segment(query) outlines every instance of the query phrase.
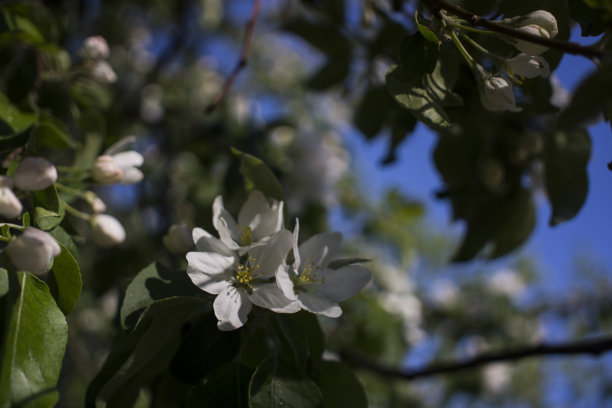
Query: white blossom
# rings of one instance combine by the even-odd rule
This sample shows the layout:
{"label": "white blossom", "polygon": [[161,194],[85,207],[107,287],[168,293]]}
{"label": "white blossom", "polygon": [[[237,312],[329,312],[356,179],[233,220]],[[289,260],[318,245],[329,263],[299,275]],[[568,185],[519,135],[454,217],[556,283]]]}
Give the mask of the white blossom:
{"label": "white blossom", "polygon": [[525,291],[526,288],[524,280],[515,271],[508,269],[502,269],[495,272],[489,276],[486,282],[487,286],[493,293],[510,297],[518,296]]}
{"label": "white blossom", "polygon": [[61,250],[60,246],[50,234],[35,228],[26,228],[20,236],[10,241],[5,250],[11,261],[18,270],[24,270],[36,274],[41,274],[47,271],[51,267],[54,257],[60,254]]}
{"label": "white blossom", "polygon": [[113,69],[108,62],[102,60],[98,60],[90,69],[90,74],[92,78],[99,82],[103,84],[109,84],[113,83],[117,80],[117,76]]}
{"label": "white blossom", "polygon": [[15,186],[19,189],[25,191],[37,191],[42,190],[52,185],[57,180],[57,171],[54,165],[45,159],[40,157],[27,157],[19,163],[12,177]]}
{"label": "white blossom", "polygon": [[480,98],[483,105],[488,111],[510,111],[517,112],[522,110],[518,106],[517,108],[514,93],[512,87],[508,81],[501,76],[487,75],[480,81]]}
{"label": "white blossom", "polygon": [[458,302],[459,298],[459,294],[458,290],[456,286],[450,279],[440,278],[433,281],[430,291],[429,295],[430,299],[436,306],[445,308],[449,308],[453,306]]}
{"label": "white blossom", "polygon": [[167,249],[171,252],[177,254],[184,254],[188,252],[193,246],[194,242],[193,241],[191,232],[188,227],[184,224],[172,224],[167,233],[163,238],[163,242]]}
{"label": "white blossom", "polygon": [[94,241],[101,247],[110,247],[122,243],[126,237],[126,233],[121,223],[115,218],[106,214],[96,214],[90,218],[90,224]]}
{"label": "white blossom", "polygon": [[0,215],[6,218],[12,219],[18,217],[21,213],[23,208],[21,203],[12,190],[13,183],[11,178],[3,176],[0,176]]}
{"label": "white blossom", "polygon": [[193,283],[205,292],[216,295],[213,306],[219,329],[225,331],[237,329],[245,324],[253,304],[280,313],[293,313],[299,311],[299,306],[285,297],[274,281],[275,271],[283,262],[291,246],[291,233],[284,229],[279,230],[268,239],[265,244],[250,247],[247,254],[240,255],[238,251],[230,248],[221,240],[216,238],[201,228],[194,228],[193,239],[198,250],[187,254],[188,267],[187,272]]}
{"label": "white blossom", "polygon": [[[537,10],[527,15],[512,19],[516,29],[519,31],[527,33],[544,38],[554,38],[558,33],[558,28],[556,18],[549,12],[545,10]],[[545,46],[522,40],[515,40],[514,44],[517,49],[529,55],[538,55],[549,49]]]}
{"label": "white blossom", "polygon": [[[548,47],[528,41],[520,40],[515,40],[514,46],[520,51],[529,55],[537,55],[541,54],[546,51]],[[546,30],[538,26],[533,24],[529,24],[521,27],[516,28],[516,30],[522,32],[545,38],[550,38],[550,33]]]}
{"label": "white blossom", "polygon": [[137,168],[143,164],[144,160],[143,156],[139,153],[135,151],[126,151],[111,155],[105,154],[98,157],[92,168],[92,176],[95,181],[101,184],[113,184],[119,182],[123,184],[134,184],[140,182],[145,175]]}
{"label": "white blossom", "polygon": [[216,197],[213,204],[213,224],[219,233],[221,241],[229,248],[235,250],[245,251],[250,247],[266,242],[271,236],[281,230],[283,226],[283,203],[276,200],[269,200],[259,191],[253,191],[239,211],[237,222],[232,216],[224,207],[223,200],[221,196]]}
{"label": "white blossom", "polygon": [[109,49],[108,44],[104,38],[100,36],[93,36],[86,38],[79,52],[82,58],[86,59],[95,60],[106,59],[109,55]]}
{"label": "white blossom", "polygon": [[537,56],[532,56],[522,53],[515,57],[506,61],[506,69],[515,74],[528,78],[532,78],[539,76],[546,78],[550,73],[549,63],[543,57]]}
{"label": "white blossom", "polygon": [[340,233],[323,233],[315,235],[298,247],[298,237],[299,225],[296,221],[293,240],[293,251],[295,260],[292,266],[281,264],[276,273],[277,283],[287,298],[296,302],[303,309],[313,313],[335,318],[342,314],[342,310],[338,303],[351,297],[363,288],[370,280],[371,276],[369,270],[361,266],[352,264],[335,269],[329,269],[329,264],[333,257],[338,251],[342,237]]}

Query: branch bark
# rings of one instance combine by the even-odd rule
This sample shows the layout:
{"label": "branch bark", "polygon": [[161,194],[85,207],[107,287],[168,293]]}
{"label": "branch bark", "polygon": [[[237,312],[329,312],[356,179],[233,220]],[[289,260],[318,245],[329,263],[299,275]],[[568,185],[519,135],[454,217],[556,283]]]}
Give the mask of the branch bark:
{"label": "branch bark", "polygon": [[480,27],[521,40],[527,41],[562,51],[562,52],[577,55],[581,55],[590,58],[596,58],[611,57],[608,53],[594,47],[588,47],[572,42],[568,42],[541,37],[517,30],[509,26],[494,21],[488,20],[458,6],[451,4],[444,0],[423,0],[432,11],[436,14],[441,10],[445,10],[461,18],[470,24],[475,27]]}
{"label": "branch bark", "polygon": [[552,344],[542,343],[537,345],[496,352],[486,353],[476,357],[456,362],[444,362],[434,363],[427,367],[409,370],[402,370],[369,360],[351,353],[341,353],[342,360],[356,367],[364,369],[383,376],[399,379],[410,380],[475,368],[492,363],[507,361],[516,361],[526,358],[559,355],[589,354],[593,356],[598,356],[612,349],[612,336],[581,340],[574,342]]}
{"label": "branch bark", "polygon": [[246,26],[240,58],[232,71],[224,83],[222,90],[214,101],[204,110],[208,114],[213,112],[225,98],[240,72],[247,64],[253,38],[255,25],[258,16],[262,5],[262,0],[253,0],[251,11]]}

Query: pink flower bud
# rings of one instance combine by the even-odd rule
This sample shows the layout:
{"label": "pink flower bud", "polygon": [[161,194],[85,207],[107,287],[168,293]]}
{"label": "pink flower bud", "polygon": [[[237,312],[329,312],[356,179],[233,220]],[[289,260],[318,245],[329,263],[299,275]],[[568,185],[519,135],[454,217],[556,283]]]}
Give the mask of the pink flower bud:
{"label": "pink flower bud", "polygon": [[28,157],[19,163],[13,175],[13,180],[16,187],[21,190],[26,191],[37,191],[42,190],[52,185],[57,179],[57,171],[54,165],[43,158],[37,157]]}
{"label": "pink flower bud", "polygon": [[12,240],[6,248],[7,255],[18,270],[24,270],[36,274],[41,274],[47,271],[51,267],[54,257],[60,254],[61,248],[53,237],[49,234],[43,231],[33,228],[27,228],[20,236]]}
{"label": "pink flower bud", "polygon": [[99,36],[91,36],[84,40],[83,45],[79,51],[79,53],[84,59],[88,59],[95,60],[104,59],[108,58],[109,54],[109,49],[108,45],[106,41],[103,37]]}
{"label": "pink flower bud", "polygon": [[0,215],[6,218],[12,219],[17,217],[21,214],[22,210],[22,205],[20,201],[11,189],[13,184],[11,179],[7,177],[0,176]]}
{"label": "pink flower bud", "polygon": [[92,235],[95,242],[102,247],[110,247],[121,243],[125,240],[126,234],[122,224],[115,218],[106,214],[94,215],[90,220],[90,224],[92,229]]}

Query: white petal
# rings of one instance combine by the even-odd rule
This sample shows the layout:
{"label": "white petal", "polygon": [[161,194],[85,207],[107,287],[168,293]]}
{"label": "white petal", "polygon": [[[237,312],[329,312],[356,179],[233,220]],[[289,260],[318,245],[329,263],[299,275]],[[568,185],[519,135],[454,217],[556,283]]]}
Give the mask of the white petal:
{"label": "white petal", "polygon": [[144,178],[144,175],[139,169],[132,167],[124,169],[123,170],[123,175],[121,181],[121,183],[126,184],[135,184],[139,182]]}
{"label": "white petal", "polygon": [[279,313],[294,313],[300,310],[300,306],[297,302],[287,299],[277,285],[273,283],[261,285],[254,288],[253,292],[249,297],[252,303],[256,305],[273,311]]}
{"label": "white petal", "polygon": [[204,252],[214,252],[219,253],[226,256],[232,256],[234,255],[233,251],[229,248],[220,240],[201,228],[194,228],[192,232],[193,239],[195,243],[198,250]]}
{"label": "white petal", "polygon": [[225,331],[233,330],[242,326],[247,320],[247,316],[252,308],[252,303],[248,300],[248,295],[232,286],[228,286],[226,290],[219,294],[216,298],[213,304],[215,315],[219,320],[218,325],[219,329]]}
{"label": "white petal", "polygon": [[283,227],[283,202],[276,203],[265,213],[260,218],[258,224],[254,227],[252,227],[254,240],[260,240],[277,232]]}
{"label": "white petal", "polygon": [[[229,234],[232,240],[239,240],[240,236],[240,232],[238,229],[236,222],[229,212],[224,208],[222,196],[217,196],[213,203],[213,224],[215,228],[219,233],[221,238],[225,243],[224,235]],[[224,230],[222,234],[222,229]]]}
{"label": "white petal", "polygon": [[327,299],[319,295],[311,293],[302,292],[298,294],[298,299],[303,309],[304,309],[313,313],[318,314],[324,315],[328,317],[335,318],[339,317],[342,313],[342,310],[338,304]]}
{"label": "white petal", "polygon": [[219,217],[217,220],[217,228],[221,241],[229,248],[235,250],[240,249],[240,246],[235,239],[234,235],[228,226],[225,218]]}
{"label": "white petal", "polygon": [[139,153],[135,151],[124,151],[126,152],[121,152],[113,155],[116,165],[123,169],[131,167],[137,167],[141,166],[144,162],[143,156]]}
{"label": "white petal", "polygon": [[323,268],[325,268],[333,256],[338,252],[342,238],[341,234],[337,232],[331,233],[323,233],[315,235],[310,238],[299,247],[300,256],[303,263],[310,262]]}
{"label": "white petal", "polygon": [[369,282],[371,277],[370,272],[367,268],[357,265],[349,265],[335,270],[327,269],[323,272],[325,280],[320,291],[329,299],[336,302],[344,301],[349,298],[361,290]]}
{"label": "white petal", "polygon": [[265,244],[254,247],[249,250],[249,254],[259,266],[259,272],[265,277],[270,277],[274,276],[279,265],[283,264],[291,246],[292,242],[291,240],[292,236],[290,232],[284,229],[271,236],[273,237]]}
{"label": "white petal", "polygon": [[198,271],[210,275],[215,275],[223,273],[233,265],[235,260],[233,256],[225,256],[221,254],[210,252],[189,252],[186,256],[189,266]]}
{"label": "white petal", "polygon": [[249,196],[246,202],[242,206],[238,216],[238,224],[244,227],[250,226],[251,228],[255,227],[251,224],[253,220],[269,211],[269,206],[267,201],[264,195],[259,191],[253,191]]}
{"label": "white petal", "polygon": [[294,284],[291,278],[292,275],[295,275],[292,268],[286,265],[280,265],[275,273],[277,285],[288,299],[295,300],[296,296],[294,292]]}
{"label": "white petal", "polygon": [[296,221],[292,239],[292,246],[294,258],[294,266],[295,270],[299,270],[300,263],[301,261],[300,254],[298,248],[299,223],[299,219],[297,218],[296,217]]}

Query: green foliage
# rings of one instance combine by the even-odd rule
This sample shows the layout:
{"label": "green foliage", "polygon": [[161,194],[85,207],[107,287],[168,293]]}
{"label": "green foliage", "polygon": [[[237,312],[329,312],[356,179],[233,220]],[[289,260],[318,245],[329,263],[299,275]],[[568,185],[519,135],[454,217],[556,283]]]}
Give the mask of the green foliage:
{"label": "green foliage", "polygon": [[254,190],[258,190],[268,197],[273,198],[280,201],[284,201],[284,196],[281,184],[277,178],[267,165],[260,159],[252,155],[240,151],[232,147],[232,153],[241,160],[240,171],[244,178],[247,191]]}
{"label": "green foliage", "polygon": [[82,282],[79,265],[77,261],[70,252],[67,247],[59,243],[61,250],[60,254],[54,258],[53,264],[49,278],[49,285],[51,292],[56,300],[58,305],[64,314],[70,313],[75,307],[80,295],[82,287]]}
{"label": "green foliage", "polygon": [[65,318],[51,295],[47,286],[39,279],[27,272],[14,273],[0,268],[0,299],[1,325],[0,337],[1,341],[0,406],[8,408],[14,406],[49,408],[54,406],[58,398],[56,387],[60,372],[67,339],[67,327]]}
{"label": "green foliage", "polygon": [[367,397],[361,385],[349,368],[343,364],[338,362],[326,361],[322,363],[317,376],[317,381],[325,400],[325,406],[330,408],[334,407],[347,406],[358,408],[363,408],[368,407]]}

